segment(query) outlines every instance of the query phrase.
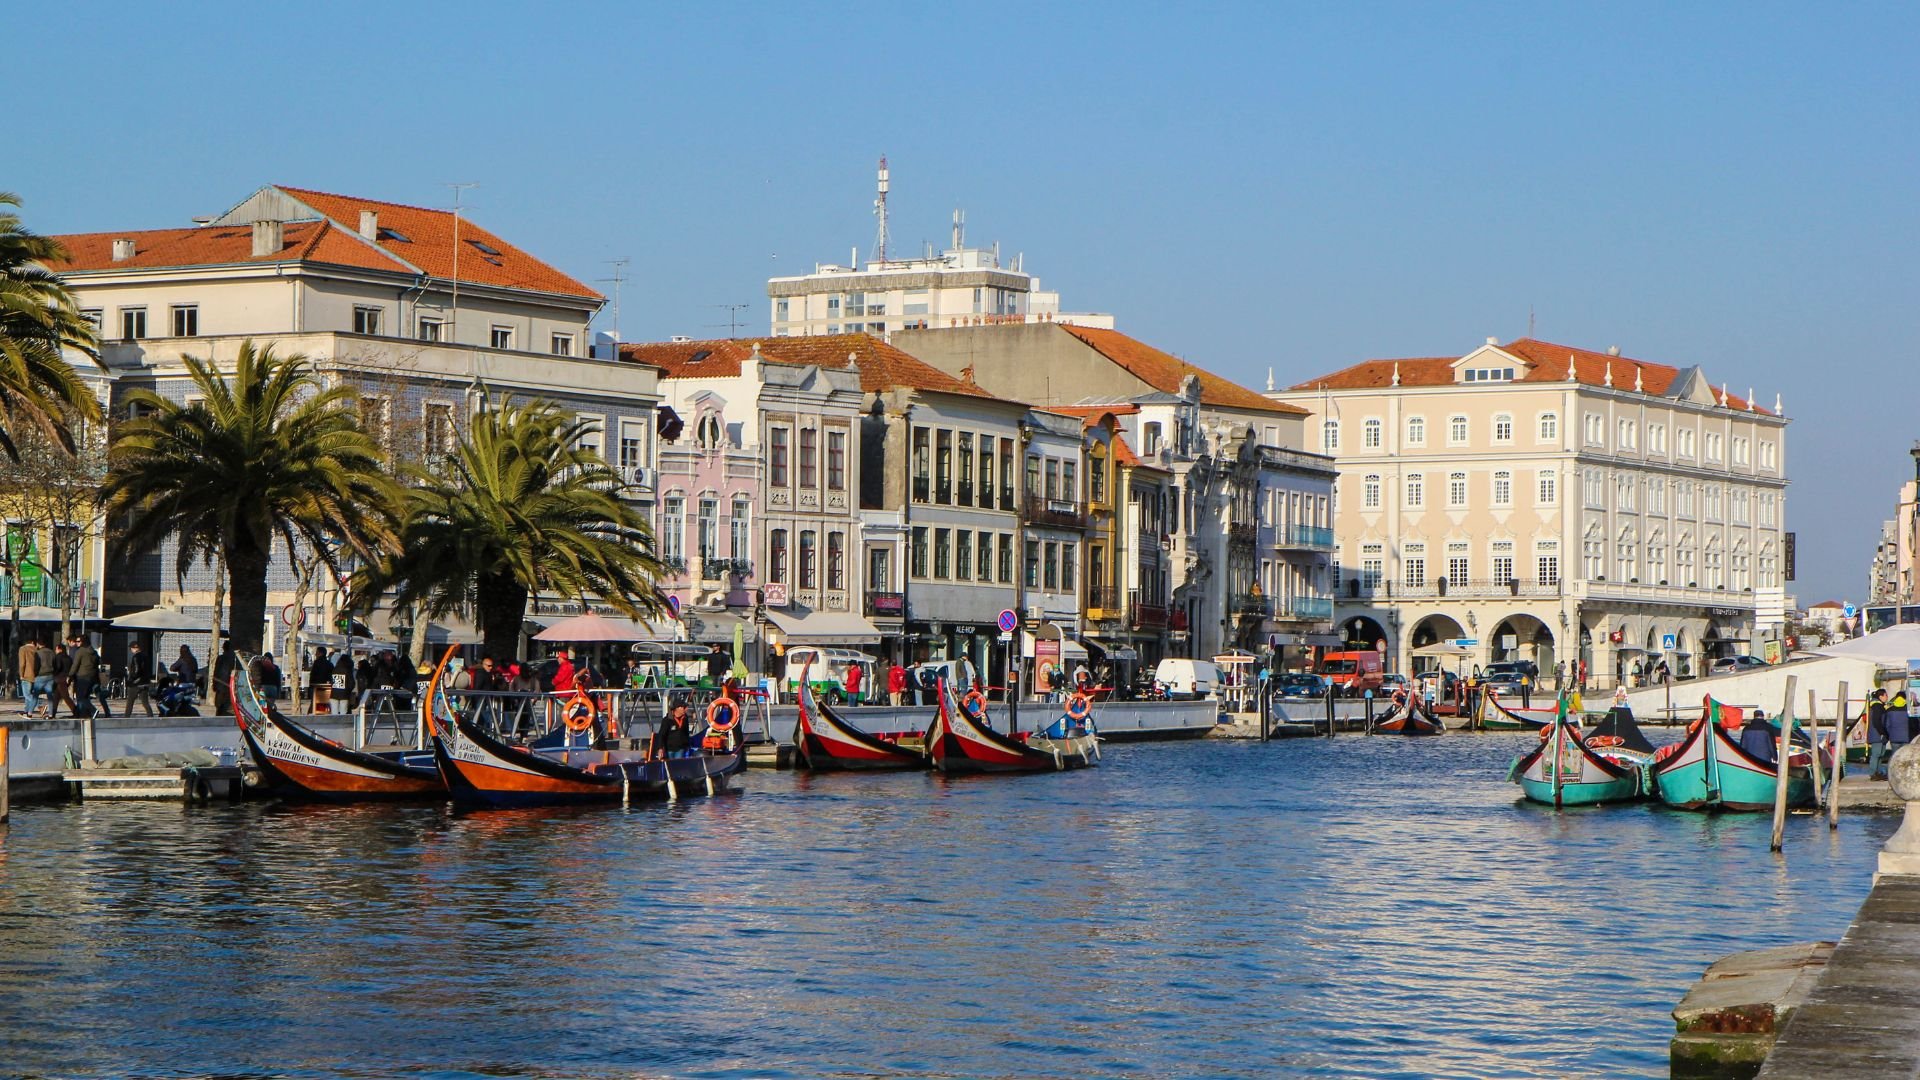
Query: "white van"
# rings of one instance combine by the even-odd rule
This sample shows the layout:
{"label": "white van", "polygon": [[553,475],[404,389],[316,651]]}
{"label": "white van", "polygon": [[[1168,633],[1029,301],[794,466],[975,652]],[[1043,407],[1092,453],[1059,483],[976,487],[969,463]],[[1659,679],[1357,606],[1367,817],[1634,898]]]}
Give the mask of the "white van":
{"label": "white van", "polygon": [[1160,661],[1155,670],[1155,679],[1166,686],[1170,697],[1179,698],[1200,698],[1212,695],[1222,683],[1219,668],[1209,660],[1178,658],[1168,658]]}

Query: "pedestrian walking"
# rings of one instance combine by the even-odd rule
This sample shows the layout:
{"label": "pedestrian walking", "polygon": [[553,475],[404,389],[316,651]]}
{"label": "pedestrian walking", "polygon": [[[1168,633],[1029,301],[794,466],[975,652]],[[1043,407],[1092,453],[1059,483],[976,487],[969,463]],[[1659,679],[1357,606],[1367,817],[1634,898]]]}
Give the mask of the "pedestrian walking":
{"label": "pedestrian walking", "polygon": [[52,650],[52,699],[49,711],[49,717],[57,716],[60,703],[65,702],[69,709],[69,716],[79,716],[80,712],[72,696],[72,663],[71,640]]}
{"label": "pedestrian walking", "polygon": [[137,641],[130,645],[126,667],[126,694],[125,715],[132,716],[136,703],[145,709],[145,716],[155,716],[155,709],[152,697],[154,673],[151,659]]}
{"label": "pedestrian walking", "polygon": [[1912,740],[1914,734],[1907,691],[1902,687],[1895,690],[1888,702],[1886,723],[1888,736],[1889,752],[1896,751]]}
{"label": "pedestrian walking", "polygon": [[712,687],[718,688],[725,679],[731,664],[731,659],[720,644],[714,643],[705,659],[706,678]]}
{"label": "pedestrian walking", "polygon": [[23,705],[23,713],[29,716],[37,714],[42,706],[42,694],[47,687],[43,684],[39,658],[40,642],[29,637],[19,648],[17,658],[17,668]]}
{"label": "pedestrian walking", "polygon": [[231,680],[237,665],[237,659],[231,642],[226,640],[223,644],[211,670],[210,694],[213,704],[213,715],[231,715],[233,711],[231,696]]}
{"label": "pedestrian walking", "polygon": [[324,648],[315,648],[308,666],[306,681],[310,698],[309,711],[317,716],[331,713],[334,672],[333,664]]}

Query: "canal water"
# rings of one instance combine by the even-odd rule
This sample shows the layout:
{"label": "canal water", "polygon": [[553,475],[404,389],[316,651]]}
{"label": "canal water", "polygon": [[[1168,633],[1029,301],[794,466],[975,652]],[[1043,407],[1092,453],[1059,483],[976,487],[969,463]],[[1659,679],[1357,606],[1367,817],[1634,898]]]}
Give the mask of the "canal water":
{"label": "canal water", "polygon": [[298,1077],[1005,1077],[1172,1076],[1560,1077],[1665,1075],[1670,1008],[1709,962],[1731,951],[1840,935],[1868,888],[1876,849],[1897,824],[1891,817],[1845,817],[1837,836],[1806,816],[1791,820],[1785,857],[1769,855],[1764,816],[1707,817],[1636,806],[1559,813],[1517,802],[1504,765],[1530,735],[1112,746],[1098,770],[1015,778],[750,773],[739,794],[667,807],[455,813],[440,807],[80,805],[18,809],[0,845],[0,1075]]}

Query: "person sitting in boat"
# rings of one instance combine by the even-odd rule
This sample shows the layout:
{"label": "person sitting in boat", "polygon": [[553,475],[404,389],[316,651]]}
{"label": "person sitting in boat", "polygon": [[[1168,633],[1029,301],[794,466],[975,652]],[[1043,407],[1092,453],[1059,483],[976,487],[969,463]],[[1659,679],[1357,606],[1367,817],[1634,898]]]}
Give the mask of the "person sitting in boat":
{"label": "person sitting in boat", "polygon": [[684,696],[677,695],[670,704],[668,713],[652,736],[648,753],[649,760],[658,760],[672,756],[683,756],[694,745],[688,703]]}
{"label": "person sitting in boat", "polygon": [[1748,716],[1740,735],[1740,746],[1748,755],[1761,762],[1771,765],[1776,759],[1775,733],[1763,710],[1755,708]]}

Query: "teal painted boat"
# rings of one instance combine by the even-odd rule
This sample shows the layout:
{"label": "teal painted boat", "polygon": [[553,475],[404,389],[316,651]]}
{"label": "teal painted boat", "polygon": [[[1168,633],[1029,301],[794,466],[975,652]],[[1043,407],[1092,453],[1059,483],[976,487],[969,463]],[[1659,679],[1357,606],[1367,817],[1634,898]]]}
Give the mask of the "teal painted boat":
{"label": "teal painted boat", "polygon": [[[1654,788],[1663,804],[1680,809],[1750,811],[1772,810],[1779,776],[1773,764],[1756,758],[1744,751],[1722,722],[1739,714],[1709,697],[1704,717],[1690,726],[1683,740],[1660,752],[1650,770]],[[1813,804],[1809,753],[1797,747],[1788,763],[1787,805],[1804,806]]]}
{"label": "teal painted boat", "polygon": [[1592,805],[1636,800],[1644,793],[1643,772],[1638,762],[1617,756],[1607,756],[1588,744],[1576,725],[1566,715],[1564,701],[1554,722],[1543,730],[1540,745],[1514,761],[1510,774],[1527,800],[1557,807]]}

